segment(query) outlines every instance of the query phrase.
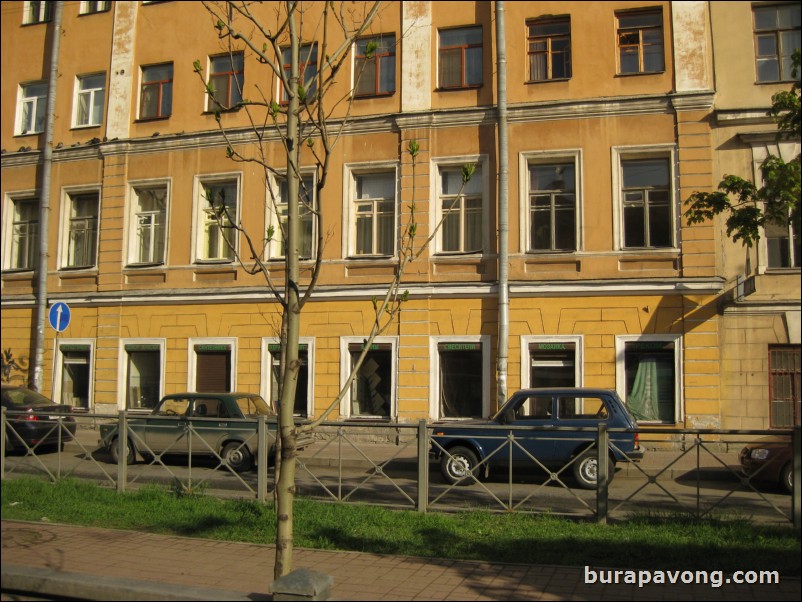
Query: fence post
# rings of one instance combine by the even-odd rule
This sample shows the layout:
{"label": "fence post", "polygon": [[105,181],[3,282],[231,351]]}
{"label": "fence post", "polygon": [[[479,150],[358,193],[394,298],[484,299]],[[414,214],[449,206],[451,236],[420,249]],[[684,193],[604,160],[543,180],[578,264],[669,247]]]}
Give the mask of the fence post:
{"label": "fence post", "polygon": [[121,493],[125,491],[127,476],[127,459],[128,453],[127,430],[127,420],[125,410],[119,411],[118,428],[118,439],[116,443],[118,447],[117,480],[117,491]]}
{"label": "fence post", "polygon": [[597,487],[596,491],[597,511],[597,522],[601,524],[607,524],[608,504],[608,482],[609,460],[608,450],[609,442],[609,435],[606,423],[600,422],[598,425],[597,448]]}
{"label": "fence post", "polygon": [[418,491],[417,508],[418,512],[424,513],[427,511],[428,503],[429,475],[428,442],[426,420],[420,420],[418,424],[417,434],[418,450]]}
{"label": "fence post", "polygon": [[792,468],[793,472],[792,501],[793,523],[798,532],[802,527],[802,519],[800,509],[800,498],[802,494],[802,484],[800,481],[800,474],[802,466],[802,460],[801,456],[802,450],[802,431],[799,424],[794,427],[792,438],[793,453]]}
{"label": "fence post", "polygon": [[0,426],[0,479],[5,479],[5,467],[6,445],[7,445],[6,436],[7,411],[5,407],[2,407],[2,418]]}
{"label": "fence post", "polygon": [[258,418],[258,425],[257,434],[258,440],[257,463],[257,498],[260,502],[265,503],[267,499],[267,480],[269,466],[268,465],[268,455],[270,444],[267,434],[266,423],[266,416],[260,415]]}

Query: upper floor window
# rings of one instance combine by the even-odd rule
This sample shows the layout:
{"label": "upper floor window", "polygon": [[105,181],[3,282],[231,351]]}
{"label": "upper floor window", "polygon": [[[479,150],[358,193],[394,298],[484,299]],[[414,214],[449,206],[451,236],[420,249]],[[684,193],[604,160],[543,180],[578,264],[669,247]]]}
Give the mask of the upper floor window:
{"label": "upper floor window", "polygon": [[[309,259],[313,257],[316,251],[315,238],[315,179],[313,175],[304,175],[299,183],[299,233],[300,239],[298,247],[300,259]],[[274,231],[271,243],[271,258],[282,258],[286,256],[287,250],[287,234],[289,199],[289,187],[287,179],[283,178],[276,182],[278,190],[278,196],[272,204],[275,210],[269,219]]]}
{"label": "upper floor window", "polygon": [[23,84],[19,87],[17,124],[16,135],[20,135],[41,133],[44,129],[46,107],[47,91],[48,87],[46,82],[37,82],[35,83]]}
{"label": "upper floor window", "polygon": [[764,226],[768,257],[768,268],[797,268],[801,267],[802,252],[800,245],[799,233],[790,220],[786,221],[767,220]]}
{"label": "upper floor window", "polygon": [[98,192],[83,192],[67,195],[68,215],[65,225],[67,229],[66,234],[65,256],[62,267],[69,268],[81,268],[94,267],[97,262],[97,247],[100,197]]}
{"label": "upper floor window", "polygon": [[623,248],[656,248],[673,246],[673,219],[671,181],[671,172],[668,158],[656,157],[652,158],[622,159],[620,168],[622,181],[621,197],[623,208]]}
{"label": "upper floor window", "polygon": [[104,12],[108,11],[110,9],[111,1],[80,1],[80,7],[79,14],[83,15]]}
{"label": "upper floor window", "polygon": [[354,174],[353,206],[354,242],[353,255],[379,255],[390,256],[394,254],[396,243],[396,184],[395,171],[390,172]]}
{"label": "upper floor window", "polygon": [[76,90],[74,125],[75,127],[100,125],[102,123],[105,95],[105,73],[77,77]]}
{"label": "upper floor window", "polygon": [[794,50],[800,48],[801,44],[800,24],[801,12],[799,3],[762,6],[753,6],[755,27],[755,46],[757,81],[762,82],[793,81],[791,56]]}
{"label": "upper floor window", "polygon": [[[311,99],[317,92],[318,58],[317,43],[302,45],[299,51],[299,84],[303,87],[306,97]],[[292,56],[290,48],[285,48],[282,52],[283,67],[286,78],[289,79],[292,72]],[[283,104],[289,101],[286,90],[282,85],[282,92],[281,97]]]}
{"label": "upper floor window", "polygon": [[129,249],[129,264],[164,264],[165,253],[168,187],[166,183],[158,184],[146,184],[135,186],[132,190],[132,209],[131,221],[133,228],[130,236]]}
{"label": "upper floor window", "polygon": [[471,179],[463,185],[461,166],[443,166],[439,172],[439,216],[442,220],[439,235],[439,251],[445,253],[464,253],[481,252],[483,248],[483,218],[484,212],[482,166],[477,166]]}
{"label": "upper floor window", "polygon": [[631,74],[660,72],[664,70],[664,54],[662,13],[660,9],[626,12],[616,13],[619,57],[619,74]]}
{"label": "upper floor window", "polygon": [[215,179],[201,181],[199,186],[200,196],[198,200],[198,243],[197,258],[202,261],[232,261],[235,256],[236,245],[238,237],[236,227],[238,223],[239,189],[239,178]]}
{"label": "upper floor window", "polygon": [[545,81],[555,79],[565,79],[571,77],[571,52],[570,21],[569,17],[539,19],[527,22],[528,38],[528,81]]}
{"label": "upper floor window", "polygon": [[481,26],[443,30],[439,31],[439,89],[475,87],[482,85],[483,81],[483,49],[482,30]]}
{"label": "upper floor window", "polygon": [[535,163],[529,165],[529,223],[530,231],[529,250],[537,252],[542,251],[576,251],[577,194],[576,187],[576,167],[573,161],[556,161],[545,163]]}
{"label": "upper floor window", "polygon": [[214,91],[214,101],[210,97],[209,109],[227,110],[236,107],[242,100],[242,93],[244,82],[244,54],[239,52],[210,58],[209,82]]}
{"label": "upper floor window", "polygon": [[24,7],[23,24],[33,24],[47,22],[51,20],[52,16],[52,10],[53,2],[49,1],[24,1]]}
{"label": "upper floor window", "polygon": [[146,119],[165,118],[170,116],[172,103],[173,68],[172,63],[142,67],[142,75],[139,119]]}
{"label": "upper floor window", "polygon": [[4,241],[8,241],[9,247],[5,248],[5,253],[8,258],[7,263],[4,268],[10,270],[35,270],[38,256],[39,204],[38,199],[26,198],[22,199],[12,199],[10,203],[11,219],[3,222],[9,224],[9,230],[5,230],[3,234]]}
{"label": "upper floor window", "polygon": [[356,97],[389,95],[395,93],[395,76],[396,68],[395,45],[395,35],[391,34],[360,39],[356,42],[355,65],[356,80],[354,93]]}

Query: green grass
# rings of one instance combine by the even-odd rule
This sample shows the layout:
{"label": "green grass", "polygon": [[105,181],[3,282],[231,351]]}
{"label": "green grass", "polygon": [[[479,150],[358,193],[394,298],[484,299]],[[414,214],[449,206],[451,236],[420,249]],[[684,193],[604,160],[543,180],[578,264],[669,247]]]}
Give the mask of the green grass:
{"label": "green grass", "polygon": [[[619,568],[737,570],[779,570],[782,576],[800,576],[800,541],[792,527],[757,525],[745,520],[699,519],[678,515],[638,516],[616,524],[604,525],[549,516],[491,513],[480,511],[452,514],[389,510],[381,507],[324,503],[300,499],[295,505],[295,545],[307,548],[360,551],[384,554],[521,563],[571,565],[593,565]],[[29,477],[2,481],[2,518],[75,524],[252,543],[273,544],[275,535],[275,518],[272,506],[249,500],[225,500],[203,495],[185,495],[151,485],[125,495],[87,482],[68,480],[53,484]]]}

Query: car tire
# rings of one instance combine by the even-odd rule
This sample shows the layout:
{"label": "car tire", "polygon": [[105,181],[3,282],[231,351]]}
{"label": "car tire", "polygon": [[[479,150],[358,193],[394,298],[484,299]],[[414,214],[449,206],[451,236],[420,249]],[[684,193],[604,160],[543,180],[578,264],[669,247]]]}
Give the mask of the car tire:
{"label": "car tire", "polygon": [[[596,450],[591,450],[583,453],[576,459],[573,465],[573,472],[575,480],[580,488],[585,489],[596,489],[598,476],[598,456]],[[609,457],[608,464],[608,483],[612,480],[615,470],[614,460]]]}
{"label": "car tire", "polygon": [[781,484],[789,493],[793,493],[793,471],[792,462],[788,462],[781,471],[781,476],[780,480]]}
{"label": "car tire", "polygon": [[442,474],[446,482],[450,484],[467,485],[473,484],[479,476],[478,466],[479,462],[477,454],[470,448],[462,446],[456,446],[442,453],[440,465]]}
{"label": "car tire", "polygon": [[224,462],[234,471],[239,473],[249,471],[253,465],[253,457],[246,445],[238,442],[230,442],[224,446],[221,455]]}
{"label": "car tire", "polygon": [[[116,436],[112,441],[109,450],[114,464],[119,464],[119,442]],[[129,441],[128,441],[126,457],[126,464],[131,465],[135,463],[136,459],[136,453],[133,444]]]}

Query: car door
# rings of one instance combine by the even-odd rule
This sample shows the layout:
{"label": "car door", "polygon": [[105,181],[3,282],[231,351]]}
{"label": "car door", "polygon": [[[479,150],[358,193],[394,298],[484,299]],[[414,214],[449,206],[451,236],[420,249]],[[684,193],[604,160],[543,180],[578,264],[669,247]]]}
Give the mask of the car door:
{"label": "car door", "polygon": [[171,396],[163,399],[144,422],[144,441],[152,453],[186,454],[189,450],[187,433],[189,424],[187,415],[190,409],[192,398],[187,396]]}
{"label": "car door", "polygon": [[[557,420],[556,424],[560,427],[597,429],[600,422],[607,422],[611,413],[605,396],[577,394],[558,397],[556,401],[557,411]],[[555,434],[555,447],[554,451],[555,465],[564,466],[578,449],[587,447],[597,440],[597,432],[585,431],[557,430]]]}
{"label": "car door", "polygon": [[225,404],[220,398],[199,396],[194,398],[188,417],[191,427],[188,444],[192,454],[209,455],[219,452],[222,446],[222,442],[229,429],[228,415]]}
{"label": "car door", "polygon": [[512,456],[516,469],[526,470],[536,468],[540,468],[539,464],[550,465],[553,459],[555,443],[552,430],[554,426],[554,399],[553,395],[537,394],[522,394],[510,407],[511,412],[506,416],[506,425],[516,427],[529,427],[524,430],[517,430],[513,432],[515,440],[512,444]]}

